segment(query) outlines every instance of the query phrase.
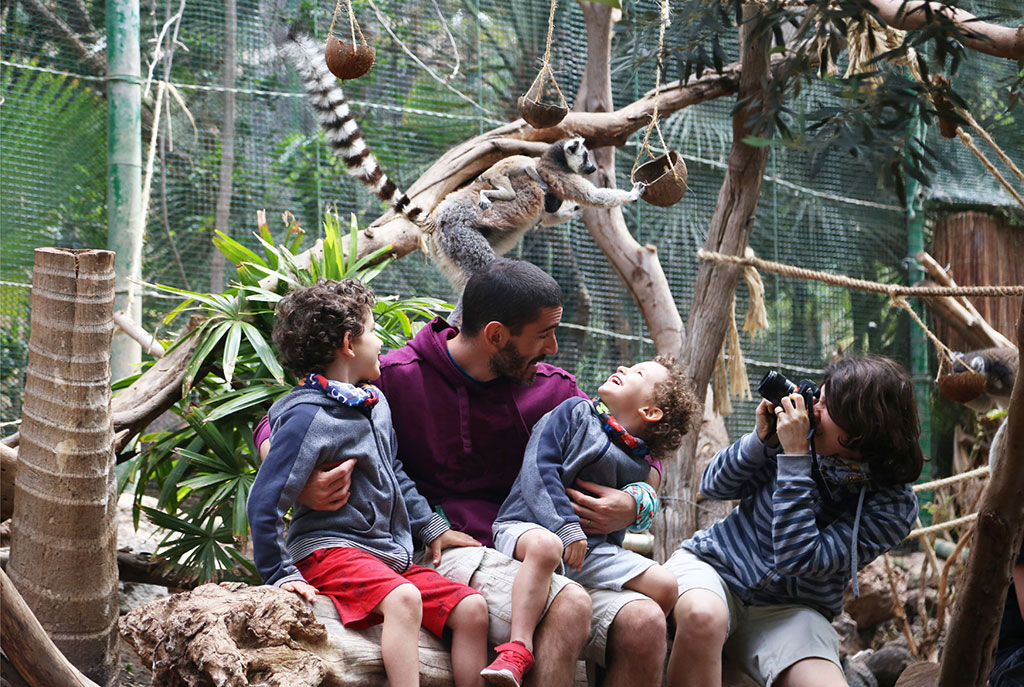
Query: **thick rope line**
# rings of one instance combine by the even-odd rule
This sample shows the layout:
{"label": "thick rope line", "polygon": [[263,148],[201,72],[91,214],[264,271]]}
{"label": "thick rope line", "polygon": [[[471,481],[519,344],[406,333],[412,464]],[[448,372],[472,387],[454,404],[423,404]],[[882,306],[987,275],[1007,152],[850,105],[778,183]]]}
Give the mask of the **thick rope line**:
{"label": "thick rope line", "polygon": [[949,477],[914,485],[912,490],[916,493],[923,491],[929,491],[977,477],[983,477],[988,476],[990,469],[987,465]]}
{"label": "thick rope line", "polygon": [[848,277],[784,264],[755,257],[747,257],[724,254],[700,249],[697,253],[698,259],[751,266],[773,273],[828,283],[833,285],[889,295],[893,297],[900,296],[1013,296],[1024,295],[1024,285],[994,286],[920,287],[887,284]]}
{"label": "thick rope line", "polygon": [[890,300],[889,307],[900,307],[906,311],[914,321],[914,322],[920,326],[936,348],[936,351],[940,358],[940,362],[938,376],[941,376],[945,364],[948,369],[952,370],[954,352],[949,349],[944,343],[940,341],[917,314],[903,296],[893,296]]}
{"label": "thick rope line", "polygon": [[550,78],[551,83],[554,87],[561,101],[562,107],[567,107],[567,103],[550,67],[551,48],[552,44],[555,15],[557,0],[551,0],[547,32],[545,52],[541,69],[527,93],[533,92],[534,87],[538,86],[536,102],[540,103],[544,90],[543,86],[544,82],[543,78],[546,72]]}
{"label": "thick rope line", "polygon": [[936,532],[946,531],[955,527],[975,521],[978,516],[977,512],[968,515],[941,523],[925,527],[912,530],[904,539],[915,539]]}
{"label": "thick rope line", "polygon": [[[1023,208],[1024,206],[1024,199],[1009,182],[995,167],[978,147],[974,143],[972,137],[960,127],[957,127],[956,132],[959,137],[966,147],[980,160],[983,165],[992,175],[1012,196]],[[1003,151],[991,141],[998,153]],[[973,125],[977,126],[976,121]]]}

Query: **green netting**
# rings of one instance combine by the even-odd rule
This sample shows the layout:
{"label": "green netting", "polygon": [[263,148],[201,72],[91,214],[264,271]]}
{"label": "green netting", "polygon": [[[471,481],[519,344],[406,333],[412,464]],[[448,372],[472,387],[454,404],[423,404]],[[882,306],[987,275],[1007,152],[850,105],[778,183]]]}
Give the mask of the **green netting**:
{"label": "green netting", "polygon": [[[234,157],[229,234],[251,244],[257,209],[266,209],[276,234],[283,232],[281,212],[293,212],[313,239],[325,209],[356,213],[363,224],[381,214],[381,204],[344,172],[329,151],[302,96],[295,72],[276,56],[271,30],[301,16],[313,17],[317,36],[325,37],[334,2],[237,2],[237,68],[230,88],[224,78],[225,3],[208,0],[184,2],[142,2],[143,109],[144,153],[148,148],[157,80],[168,78],[176,94],[161,120],[147,223],[143,280],[198,290],[208,289],[219,178],[227,91],[234,92]],[[28,339],[28,297],[33,249],[40,246],[106,247],[106,82],[103,74],[104,2],[58,0],[49,6],[81,39],[82,50],[20,3],[4,3],[0,123],[0,315],[2,319],[3,423],[18,418]],[[440,0],[436,3],[377,0],[376,5],[399,43],[383,26],[368,0],[355,0],[355,12],[378,58],[370,74],[344,87],[367,137],[389,175],[405,188],[448,147],[516,117],[515,98],[533,82],[544,49],[548,1]],[[840,150],[815,174],[806,155],[792,149],[772,149],[751,244],[760,257],[866,279],[905,283],[908,279],[906,211],[899,201]],[[835,349],[884,352],[908,364],[911,331],[906,315],[891,311],[882,296],[764,275],[771,330],[758,341],[742,339],[752,385],[770,367],[782,367],[789,375],[815,377]],[[614,365],[654,354],[639,312],[580,221],[530,233],[515,252],[552,272],[564,287],[567,303],[557,363],[577,372],[582,387],[593,390]],[[668,145],[682,152],[689,167],[690,189],[682,202],[666,210],[640,203],[626,207],[626,219],[639,242],[655,244],[685,322],[698,264],[696,257],[713,212],[731,141],[730,97],[684,110],[661,123]],[[1013,203],[961,145],[932,137],[928,140],[953,164],[939,171],[928,201],[1007,206]],[[636,30],[627,17],[613,36],[615,105],[625,105],[654,86],[654,60],[636,60],[656,50],[656,32]],[[585,29],[579,5],[559,3],[552,55],[556,76],[567,97],[577,91],[585,60]],[[445,281],[423,255],[416,252],[390,267],[375,285],[383,292],[450,295]],[[990,117],[992,132],[1019,165],[1024,163],[1024,135],[1015,113]],[[961,77],[994,83],[1013,74],[1013,63],[981,57]],[[176,302],[146,290],[144,327],[160,332],[160,319]],[[961,4],[982,16],[999,10],[1006,25],[1024,18],[1021,9],[995,0]],[[616,154],[619,186],[625,186],[643,131]],[[794,111],[832,101],[825,85],[806,87]],[[980,102],[990,91],[965,89],[979,118],[994,114],[1000,102]],[[752,403],[737,403],[731,430],[748,425]],[[450,89],[427,74],[403,49],[403,45],[449,84]],[[738,318],[743,318],[748,294],[739,287]],[[458,49],[458,73],[455,52],[438,13],[444,16]],[[634,8],[654,13],[658,3],[642,0]],[[677,1],[673,13],[686,12],[686,2]],[[181,25],[169,20],[183,6]],[[343,15],[338,32],[349,30]]]}

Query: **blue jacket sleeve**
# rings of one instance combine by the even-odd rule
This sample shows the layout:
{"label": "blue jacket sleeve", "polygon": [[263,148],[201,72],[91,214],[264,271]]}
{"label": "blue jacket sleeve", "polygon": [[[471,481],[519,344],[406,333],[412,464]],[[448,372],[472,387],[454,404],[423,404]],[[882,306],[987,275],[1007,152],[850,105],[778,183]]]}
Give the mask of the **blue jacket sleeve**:
{"label": "blue jacket sleeve", "polygon": [[313,437],[325,434],[307,431],[315,420],[319,407],[301,403],[284,411],[281,415],[271,448],[250,490],[247,506],[255,563],[265,583],[279,586],[285,582],[303,579],[285,545],[285,529],[284,516],[295,502],[316,464],[321,451],[328,447],[319,445]]}
{"label": "blue jacket sleeve", "polygon": [[757,437],[756,432],[751,432],[716,454],[709,463],[703,474],[699,490],[705,497],[718,500],[740,499],[752,493],[769,480],[775,469],[773,458],[781,452],[781,446],[771,447],[766,445]]}
{"label": "blue jacket sleeve", "polygon": [[578,413],[590,411],[586,402],[566,401],[549,413],[534,429],[526,449],[520,475],[522,497],[534,517],[534,521],[558,535],[565,546],[575,541],[587,539],[565,489],[563,478],[566,456],[575,433],[583,429]]}
{"label": "blue jacket sleeve", "polygon": [[[776,568],[779,572],[798,577],[816,578],[833,574],[851,568],[855,513],[851,511],[823,528],[818,528],[813,509],[817,488],[811,474],[811,455],[779,455],[778,483],[773,499],[772,535]],[[858,567],[862,567],[903,540],[915,521],[917,513],[917,499],[908,484],[869,490],[865,496],[856,540]]]}

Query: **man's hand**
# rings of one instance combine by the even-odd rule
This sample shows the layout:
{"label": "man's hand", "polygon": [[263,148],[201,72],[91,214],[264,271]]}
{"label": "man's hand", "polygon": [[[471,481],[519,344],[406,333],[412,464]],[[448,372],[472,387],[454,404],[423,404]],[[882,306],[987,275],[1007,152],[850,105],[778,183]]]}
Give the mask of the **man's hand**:
{"label": "man's hand", "polygon": [[777,433],[784,452],[790,455],[808,454],[810,450],[808,439],[810,428],[810,421],[803,397],[799,394],[793,393],[781,399],[782,405],[774,409],[777,419]]}
{"label": "man's hand", "polygon": [[570,567],[576,570],[580,570],[584,561],[587,550],[587,540],[576,540],[568,545],[565,549],[563,555],[563,561]]}
{"label": "man's hand", "polygon": [[581,489],[590,492],[593,496],[572,488],[567,488],[566,492],[570,499],[575,513],[580,518],[581,526],[586,534],[606,534],[624,529],[636,520],[636,501],[632,496],[618,489],[578,479],[576,485]]}
{"label": "man's hand", "polygon": [[299,502],[314,510],[325,511],[336,511],[348,502],[351,482],[351,475],[356,463],[354,457],[341,462],[325,463],[316,467],[298,497]]}
{"label": "man's hand", "polygon": [[441,553],[443,549],[454,547],[478,547],[483,545],[480,542],[468,534],[454,530],[447,530],[441,535],[433,540],[430,545],[432,562],[435,569],[441,561]]}
{"label": "man's hand", "polygon": [[281,585],[282,590],[293,592],[310,603],[314,603],[318,592],[316,588],[304,581],[296,580],[287,582]]}

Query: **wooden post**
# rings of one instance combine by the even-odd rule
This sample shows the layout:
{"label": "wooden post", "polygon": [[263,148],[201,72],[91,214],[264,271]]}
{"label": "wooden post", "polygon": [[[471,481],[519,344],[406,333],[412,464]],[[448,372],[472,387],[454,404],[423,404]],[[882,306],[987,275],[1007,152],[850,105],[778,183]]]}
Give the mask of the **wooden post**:
{"label": "wooden post", "polygon": [[92,680],[102,685],[115,684],[118,674],[116,621],[118,616],[116,548],[116,496],[110,408],[110,347],[113,330],[114,278],[114,252],[42,248],[36,250],[32,294],[31,331],[13,512],[9,577],[62,653]]}
{"label": "wooden post", "polygon": [[[976,531],[967,570],[967,578],[957,602],[941,664],[939,687],[985,686],[993,665],[993,656],[1000,626],[1004,601],[1024,526],[1024,369],[1018,369],[1009,407],[1005,438],[979,509]],[[1024,340],[1024,300],[1016,327],[1018,345]]]}

